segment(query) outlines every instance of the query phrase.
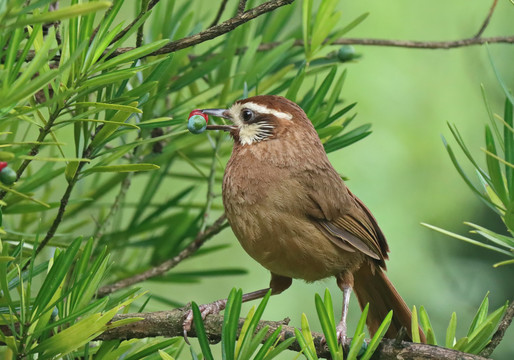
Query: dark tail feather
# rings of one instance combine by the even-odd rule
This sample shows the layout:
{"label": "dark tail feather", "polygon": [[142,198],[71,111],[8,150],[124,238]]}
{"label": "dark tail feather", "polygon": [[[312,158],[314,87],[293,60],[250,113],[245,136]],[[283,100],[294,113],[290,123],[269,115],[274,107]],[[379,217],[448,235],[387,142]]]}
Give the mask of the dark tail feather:
{"label": "dark tail feather", "polygon": [[[411,336],[411,311],[382,270],[378,268],[373,269],[369,266],[364,265],[358,271],[354,273],[354,284],[353,288],[362,310],[368,302],[369,306],[367,321],[368,328],[372,337],[390,310],[393,310],[393,317],[389,328],[385,336],[387,338],[395,338],[402,326],[406,328],[408,340],[412,341]],[[419,328],[420,338],[423,343],[426,343],[425,335]]]}

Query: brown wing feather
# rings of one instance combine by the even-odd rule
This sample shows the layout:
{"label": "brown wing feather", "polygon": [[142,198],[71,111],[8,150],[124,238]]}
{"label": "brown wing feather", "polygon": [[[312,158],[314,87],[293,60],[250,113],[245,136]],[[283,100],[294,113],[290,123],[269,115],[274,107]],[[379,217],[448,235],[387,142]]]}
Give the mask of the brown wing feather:
{"label": "brown wing feather", "polygon": [[[317,176],[318,186],[310,186],[310,198],[313,202],[312,209],[308,214],[313,220],[318,222],[319,226],[332,242],[346,251],[359,251],[376,260],[381,267],[385,268],[385,259],[387,259],[388,246],[385,238],[375,219],[367,207],[352,193],[348,189],[334,170],[323,174],[321,178]],[[318,191],[321,179],[323,183],[323,195]],[[307,177],[312,180],[316,177]]]}
{"label": "brown wing feather", "polygon": [[374,231],[376,243],[379,247],[382,258],[388,260],[388,256],[389,248],[385,236],[379,226],[375,218],[370,211],[364,204],[361,200],[348,190],[348,192],[353,198],[359,206],[365,213],[367,215],[366,218],[369,222],[369,226],[370,225]]}
{"label": "brown wing feather", "polygon": [[[341,241],[345,243],[365,254],[377,260],[381,260],[380,253],[374,246],[373,239],[366,235],[362,230],[359,223],[357,223],[354,219],[347,215],[345,215],[335,220],[335,222],[331,222],[324,220],[320,220],[323,227],[325,227],[332,236],[331,240],[337,244],[338,246]],[[333,239],[334,236],[337,239]]]}

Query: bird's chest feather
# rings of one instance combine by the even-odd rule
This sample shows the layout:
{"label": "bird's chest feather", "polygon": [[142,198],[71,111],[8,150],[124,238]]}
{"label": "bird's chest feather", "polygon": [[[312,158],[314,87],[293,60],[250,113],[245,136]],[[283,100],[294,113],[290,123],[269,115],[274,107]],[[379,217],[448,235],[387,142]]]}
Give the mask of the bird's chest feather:
{"label": "bird's chest feather", "polygon": [[312,281],[327,277],[338,271],[344,263],[341,259],[341,251],[334,247],[307,216],[306,208],[313,205],[308,192],[287,165],[257,158],[248,154],[236,156],[232,157],[227,166],[223,182],[223,200],[227,217],[235,235],[248,254],[269,270],[277,274]]}

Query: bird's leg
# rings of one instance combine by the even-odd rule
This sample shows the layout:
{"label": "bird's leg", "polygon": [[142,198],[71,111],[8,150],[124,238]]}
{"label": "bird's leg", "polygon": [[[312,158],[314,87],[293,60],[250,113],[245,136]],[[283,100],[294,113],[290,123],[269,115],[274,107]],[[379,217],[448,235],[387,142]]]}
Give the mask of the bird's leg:
{"label": "bird's leg", "polygon": [[347,318],[350,299],[353,283],[353,274],[347,271],[342,273],[337,276],[337,283],[339,287],[343,293],[343,300],[341,321],[339,323],[336,328],[337,336],[338,340],[340,344],[344,345],[347,337]]}
{"label": "bird's leg", "polygon": [[348,286],[348,287],[343,288],[343,298],[342,315],[341,320],[337,326],[336,329],[338,339],[341,344],[344,345],[347,335],[347,318],[350,296],[352,288]]}
{"label": "bird's leg", "polygon": [[[290,286],[292,282],[291,278],[276,275],[272,273],[272,277],[270,283],[270,287],[252,292],[243,294],[242,298],[242,302],[245,302],[257,299],[263,298],[271,288],[272,294],[273,295],[279,294]],[[217,314],[226,308],[227,299],[221,299],[208,304],[200,305],[199,308],[201,315],[203,321],[209,314]],[[186,314],[185,319],[183,323],[184,337],[187,343],[187,334],[191,329],[193,321],[193,313],[190,309]]]}

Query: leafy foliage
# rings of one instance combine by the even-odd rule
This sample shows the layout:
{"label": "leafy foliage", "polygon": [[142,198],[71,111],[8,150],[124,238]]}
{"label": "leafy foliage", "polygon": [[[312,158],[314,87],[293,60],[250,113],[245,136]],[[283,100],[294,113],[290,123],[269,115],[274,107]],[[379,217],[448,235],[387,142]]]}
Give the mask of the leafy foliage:
{"label": "leafy foliage", "polygon": [[[370,339],[368,343],[364,341],[366,335],[365,331],[365,327],[369,303],[364,309],[359,320],[346,357],[347,360],[363,359],[367,360],[371,358],[388,329],[392,318],[392,311],[387,315],[372,338]],[[330,293],[327,288],[323,301],[317,293],[315,296],[315,302],[318,315],[322,328],[332,359],[342,360],[345,358],[342,346],[338,342],[336,326],[333,311],[333,305]],[[295,329],[296,336],[306,358],[310,360],[317,360],[318,358],[307,318],[304,313],[302,316],[302,330]]]}
{"label": "leafy foliage", "polygon": [[[72,242],[68,248],[62,251],[58,249],[49,260],[34,266],[35,251],[29,258],[31,262],[27,270],[22,270],[27,261],[22,255],[25,243],[21,242],[9,253],[9,247],[0,242],[2,257],[0,264],[0,287],[2,292],[0,312],[0,339],[9,349],[15,358],[31,358],[36,357],[46,359],[60,358],[65,355],[78,356],[87,352],[96,353],[98,358],[113,358],[101,355],[107,345],[112,350],[124,347],[124,353],[130,353],[126,342],[106,343],[95,349],[89,349],[89,342],[105,331],[140,320],[133,318],[112,322],[114,315],[126,308],[141,295],[136,296],[131,292],[112,299],[107,298],[99,299],[94,298],[95,293],[108,268],[110,258],[105,249],[93,261],[92,257],[93,239],[88,240],[81,249],[82,239],[78,238]],[[174,340],[154,342],[154,346],[161,350],[178,341]]]}
{"label": "leafy foliage", "polygon": [[[257,309],[253,307],[249,312],[242,327],[239,337],[236,344],[242,298],[242,291],[233,289],[229,296],[224,316],[222,342],[222,358],[243,360],[250,359],[269,359],[262,354],[269,356],[275,356],[296,340],[301,347],[303,355],[309,360],[319,360],[313,336],[306,315],[302,313],[301,329],[295,329],[295,338],[288,338],[277,346],[276,342],[279,336],[281,327],[277,328],[270,336],[268,326],[263,327],[257,331],[257,325],[268,302],[270,296],[270,292],[264,297]],[[315,294],[315,302],[318,316],[329,351],[332,359],[347,360],[370,359],[389,328],[393,315],[392,311],[386,316],[377,331],[371,339],[365,341],[366,335],[365,328],[369,305],[365,305],[357,325],[349,347],[343,351],[343,347],[338,343],[336,326],[333,310],[333,304],[330,292],[326,288],[323,300],[319,294]],[[452,315],[447,329],[444,343],[439,345],[452,349],[473,354],[479,354],[489,342],[507,309],[509,303],[489,313],[489,304],[487,294],[479,307],[464,337],[456,338],[457,316],[455,311]],[[412,311],[412,321],[411,334],[414,342],[420,343],[418,323],[425,332],[428,345],[438,345],[435,332],[425,308],[421,306],[419,316],[415,306]],[[202,353],[205,359],[215,359],[212,353],[198,306],[193,302],[194,323]],[[266,340],[255,356],[253,355],[267,335]],[[194,359],[197,356],[192,349]]]}
{"label": "leafy foliage", "polygon": [[[341,59],[326,51],[329,46],[319,35],[341,35],[337,16],[331,16],[336,2],[327,3],[314,14],[311,6],[304,15],[314,19],[306,38],[319,44],[303,50],[293,46],[295,37],[302,36],[302,23],[287,29],[282,26],[295,10],[294,6],[281,9],[236,29],[223,38],[179,51],[165,51],[169,43],[199,32],[207,19],[198,17],[194,2],[137,2],[135,20],[127,24],[120,20],[134,5],[123,1],[73,1],[59,8],[50,1],[10,0],[0,8],[0,157],[16,170],[16,182],[11,185],[0,184],[1,233],[3,248],[3,321],[13,335],[7,332],[1,337],[15,355],[53,357],[60,355],[106,358],[121,356],[135,358],[167,348],[160,357],[177,356],[182,343],[175,340],[144,342],[105,341],[98,347],[90,347],[89,342],[103,331],[117,325],[108,323],[114,314],[134,301],[134,289],[110,299],[94,297],[100,286],[144,271],[177,255],[208,227],[212,215],[223,208],[215,194],[220,185],[220,171],[231,147],[228,136],[218,133],[193,136],[186,131],[185,117],[192,108],[228,106],[237,99],[258,94],[281,94],[297,102],[306,109],[330,153],[369,135],[369,124],[350,129],[354,104],[345,104],[341,96],[346,73],[340,69]],[[254,327],[262,314],[263,304],[248,319],[246,336],[236,342],[228,319],[224,341],[225,356],[242,358],[254,354],[263,332],[253,336]],[[224,276],[244,273],[243,269],[223,268],[189,272],[172,272],[153,280],[167,283],[197,281],[204,276]],[[271,352],[257,352],[256,358],[266,359],[283,350],[285,345],[274,346],[276,338],[265,347]],[[275,40],[281,44],[262,52],[260,46]],[[153,299],[180,306],[175,300],[155,295]],[[197,196],[207,183],[206,201]],[[203,253],[223,249],[216,246],[202,249]],[[31,296],[31,288],[41,287],[36,297]],[[76,238],[80,235],[90,239],[84,244]],[[47,268],[51,269],[43,280],[40,274]],[[360,22],[356,20],[344,29],[349,29]],[[60,248],[51,256],[48,249]],[[29,324],[18,329],[16,324]]]}
{"label": "leafy foliage", "polygon": [[[257,308],[252,307],[247,315],[240,332],[238,340],[236,340],[239,324],[239,320],[242,301],[242,290],[232,289],[227,301],[227,305],[225,310],[222,331],[222,341],[221,345],[222,351],[221,358],[224,360],[245,360],[249,359],[260,360],[266,360],[273,359],[285,350],[295,341],[294,337],[289,338],[277,344],[282,327],[279,327],[269,334],[270,330],[268,325],[257,330],[257,326],[270,297],[271,291],[268,292]],[[193,301],[192,306],[194,317],[194,323],[202,353],[205,359],[214,359],[219,357],[213,357],[198,306]],[[193,359],[198,358],[191,347],[191,350]],[[263,343],[259,350],[257,350],[262,341]]]}
{"label": "leafy foliage", "polygon": [[495,267],[508,264],[514,264],[514,132],[514,126],[513,109],[514,99],[503,82],[491,58],[491,63],[506,97],[503,117],[493,112],[487,99],[485,91],[482,86],[482,93],[490,122],[485,128],[485,148],[481,149],[485,152],[486,169],[484,169],[472,155],[456,127],[450,124],[450,130],[457,143],[468,160],[474,168],[480,185],[476,185],[464,171],[450,145],[443,139],[447,151],[455,167],[469,188],[490,208],[501,218],[510,235],[499,234],[486,228],[470,222],[464,223],[472,228],[471,232],[480,235],[483,239],[477,240],[442,229],[432,225],[424,224],[425,226],[460,240],[492,250],[512,258],[495,264]]}
{"label": "leafy foliage", "polygon": [[[472,354],[479,354],[490,341],[493,335],[508,307],[508,302],[503,306],[495,310],[489,314],[489,304],[488,295],[486,295],[476,313],[470,325],[466,336],[456,339],[457,317],[456,312],[452,313],[451,318],[446,333],[444,347]],[[436,336],[427,312],[423,306],[420,307],[420,323],[425,332],[428,344],[437,345]],[[412,312],[413,316],[412,334],[414,342],[419,342],[418,321],[417,309],[414,307]]]}

